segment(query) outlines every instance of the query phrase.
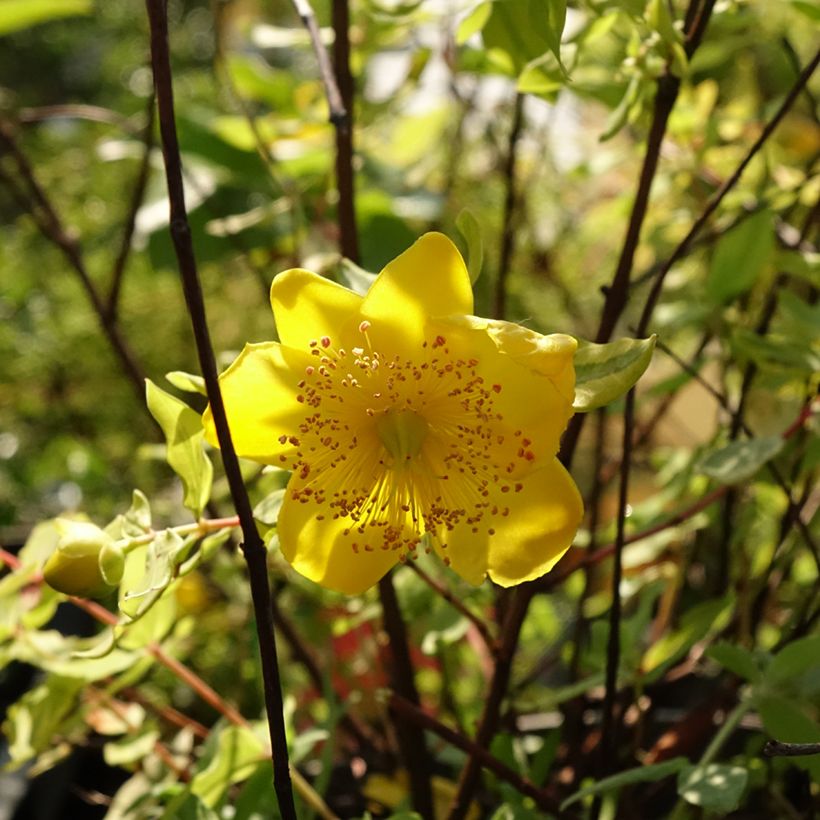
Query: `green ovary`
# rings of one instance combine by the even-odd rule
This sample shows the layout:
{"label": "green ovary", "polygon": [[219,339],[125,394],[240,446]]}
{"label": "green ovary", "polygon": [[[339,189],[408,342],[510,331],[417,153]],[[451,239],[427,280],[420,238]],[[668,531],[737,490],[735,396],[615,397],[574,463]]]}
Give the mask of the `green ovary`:
{"label": "green ovary", "polygon": [[413,411],[395,411],[389,410],[377,421],[376,428],[380,440],[387,451],[393,458],[396,465],[409,462],[419,454],[426,438],[429,428],[425,419]]}

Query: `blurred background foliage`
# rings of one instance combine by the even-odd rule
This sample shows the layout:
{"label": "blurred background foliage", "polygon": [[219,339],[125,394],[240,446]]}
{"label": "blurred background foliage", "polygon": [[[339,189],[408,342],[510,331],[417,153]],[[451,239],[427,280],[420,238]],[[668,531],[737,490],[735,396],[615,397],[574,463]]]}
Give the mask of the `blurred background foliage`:
{"label": "blurred background foliage", "polygon": [[[659,78],[681,77],[680,92],[669,119],[618,335],[631,336],[654,276],[777,110],[816,48],[820,7],[809,0],[718,0],[700,46],[687,60],[679,27],[687,2],[612,0],[471,2],[362,0],[351,5],[356,201],[362,269],[375,272],[427,229],[441,229],[468,250],[457,217],[467,208],[482,237],[483,270],[476,284],[476,313],[489,316],[503,304],[505,317],[538,330],[594,339],[632,207]],[[720,751],[743,776],[717,772],[735,791],[680,786],[682,816],[807,816],[818,800],[817,757],[767,762],[760,757],[765,731],[784,740],[819,739],[820,659],[768,679],[769,653],[816,633],[818,607],[817,420],[789,429],[817,388],[820,368],[817,231],[820,82],[812,79],[670,276],[651,326],[661,345],[639,391],[628,532],[660,528],[625,553],[622,674],[627,727],[616,771],[682,756],[696,763],[743,686],[743,731]],[[290,5],[259,0],[170,1],[176,103],[190,215],[215,345],[227,364],[245,342],[275,338],[266,292],[275,273],[297,264],[349,282],[339,258],[333,128],[309,40]],[[141,372],[159,384],[167,371],[196,371],[195,354],[171,246],[161,158],[151,121],[152,89],[145,10],[139,2],[0,1],[0,116],[81,257],[91,286],[106,299],[130,214],[136,219],[113,321]],[[155,527],[189,521],[157,428],[114,351],[75,267],[30,217],[14,186],[0,185],[0,538],[14,552],[40,520],[80,511],[102,525],[127,509],[134,486],[150,497]],[[285,644],[285,683],[296,761],[342,817],[391,808],[390,736],[379,688],[386,685],[377,598],[344,600],[298,578],[271,552],[281,608],[319,660],[320,687]],[[611,580],[606,560],[535,599],[525,625],[494,754],[562,800],[589,783],[603,677]],[[94,736],[123,747],[148,734],[152,742],[120,757],[146,803],[134,810],[121,798],[111,817],[184,816],[239,800],[249,816],[272,816],[264,765],[187,793],[150,750],[160,736],[201,775],[209,771],[222,728],[205,743],[173,732],[149,710],[117,733],[86,719],[99,708],[69,685],[58,691],[48,681],[78,679],[17,648],[0,656],[49,669],[45,696],[66,706],[49,728],[21,743],[28,706],[11,708],[5,728],[14,763],[43,771]],[[258,664],[243,569],[235,555],[215,548],[210,559],[172,585],[134,647],[161,640],[250,720],[262,714]],[[470,622],[408,569],[395,578],[411,637],[423,704],[470,736],[482,709],[490,658]],[[614,535],[622,401],[587,423],[573,468],[594,516],[576,540],[578,549],[605,545]],[[132,684],[152,703],[176,708],[210,728],[218,715],[157,664],[135,673],[126,665],[75,673],[115,697]],[[678,794],[664,782],[606,790],[605,816],[638,817],[669,817]],[[508,784],[485,782],[480,809],[499,818],[545,816]],[[468,606],[490,622],[496,602],[488,584],[474,590],[440,567],[429,567]],[[387,742],[380,755],[365,752],[338,729],[342,704]],[[445,805],[465,756],[447,746],[434,745]],[[281,487],[280,476],[260,475],[247,466],[255,503]],[[25,176],[8,140],[0,145],[3,177],[18,184]],[[725,497],[678,522],[673,514],[727,484]],[[224,480],[217,475],[211,510],[230,514]],[[325,41],[332,42],[330,2],[315,3]],[[38,631],[57,601],[48,599],[28,627]],[[132,199],[148,151],[143,201]]]}

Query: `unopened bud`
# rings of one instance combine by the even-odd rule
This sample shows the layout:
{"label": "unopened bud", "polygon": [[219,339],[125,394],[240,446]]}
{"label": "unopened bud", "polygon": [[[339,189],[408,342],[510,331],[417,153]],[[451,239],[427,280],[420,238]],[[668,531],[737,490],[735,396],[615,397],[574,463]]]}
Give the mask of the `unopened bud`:
{"label": "unopened bud", "polygon": [[66,594],[87,597],[103,597],[116,587],[122,577],[124,562],[124,555],[121,549],[108,534],[92,523],[60,519],[57,524],[62,533],[55,550],[44,566],[44,579],[51,587]]}

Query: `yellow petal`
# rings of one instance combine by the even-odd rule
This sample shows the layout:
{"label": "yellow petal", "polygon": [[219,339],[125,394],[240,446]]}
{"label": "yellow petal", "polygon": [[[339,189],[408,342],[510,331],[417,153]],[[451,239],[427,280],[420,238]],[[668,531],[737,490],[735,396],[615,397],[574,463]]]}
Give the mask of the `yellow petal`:
{"label": "yellow petal", "polygon": [[485,332],[502,354],[511,358],[523,367],[549,378],[569,403],[573,404],[575,383],[574,356],[577,349],[577,340],[565,334],[553,334],[543,335],[515,323],[472,316],[453,316],[446,319],[446,323]]}
{"label": "yellow petal", "polygon": [[[559,336],[569,344],[560,343],[561,351],[544,357],[557,375],[551,376],[526,365],[527,359],[505,353],[485,326],[487,321],[473,317],[449,317],[428,321],[428,333],[437,334],[446,342],[443,348],[458,357],[477,360],[476,371],[488,389],[492,389],[492,412],[501,415],[495,426],[506,428],[509,433],[521,431],[520,439],[531,442],[524,447],[534,456],[524,467],[527,472],[548,462],[557,452],[561,435],[573,413],[574,377],[572,358],[575,342],[571,337]],[[506,466],[511,436],[499,450],[499,466]],[[511,476],[520,473],[517,466]],[[556,337],[539,337],[550,340]]]}
{"label": "yellow petal", "polygon": [[471,313],[473,309],[472,290],[468,272],[459,251],[449,239],[440,233],[427,233],[383,269],[371,287],[362,304],[362,315],[373,323],[373,338],[377,349],[381,341],[415,345],[423,338],[425,318],[432,316]]}
{"label": "yellow petal", "polygon": [[500,485],[495,486],[489,500],[508,514],[495,516],[489,525],[495,532],[489,536],[484,526],[476,534],[471,526],[463,523],[447,534],[445,547],[436,547],[457,573],[471,583],[478,585],[487,573],[495,583],[507,587],[537,578],[551,569],[570,546],[583,516],[583,504],[573,480],[557,459],[553,459],[549,464],[519,479],[520,491],[500,492]]}
{"label": "yellow petal", "polygon": [[301,484],[295,473],[288,487],[278,520],[277,530],[282,554],[295,570],[309,579],[327,588],[351,595],[361,594],[378,582],[398,560],[398,551],[378,547],[354,550],[353,542],[362,537],[349,530],[350,520],[346,518],[333,519],[332,512],[311,502],[304,503],[294,500],[290,491]]}
{"label": "yellow petal", "polygon": [[[299,426],[306,416],[306,405],[298,401],[299,390],[297,385],[305,370],[311,363],[311,357],[273,342],[247,345],[240,355],[220,377],[219,381],[234,446],[238,455],[264,463],[284,466],[280,458],[293,450],[293,445],[286,440],[297,433]],[[210,405],[203,415],[206,439],[214,446],[218,446]]]}
{"label": "yellow petal", "polygon": [[325,336],[335,339],[344,326],[355,320],[362,302],[362,297],[334,282],[304,269],[291,269],[281,273],[274,278],[270,293],[271,303],[280,340],[290,347],[306,350],[310,341]]}

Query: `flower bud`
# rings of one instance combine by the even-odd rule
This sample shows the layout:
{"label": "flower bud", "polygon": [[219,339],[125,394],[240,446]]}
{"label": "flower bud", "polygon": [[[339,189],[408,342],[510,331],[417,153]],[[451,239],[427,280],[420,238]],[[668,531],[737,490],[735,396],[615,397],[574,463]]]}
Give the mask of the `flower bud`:
{"label": "flower bud", "polygon": [[54,589],[66,594],[87,597],[102,597],[115,588],[122,576],[124,561],[124,555],[121,549],[108,534],[92,523],[61,519],[57,522],[62,534],[55,550],[46,562],[44,569],[44,580]]}

